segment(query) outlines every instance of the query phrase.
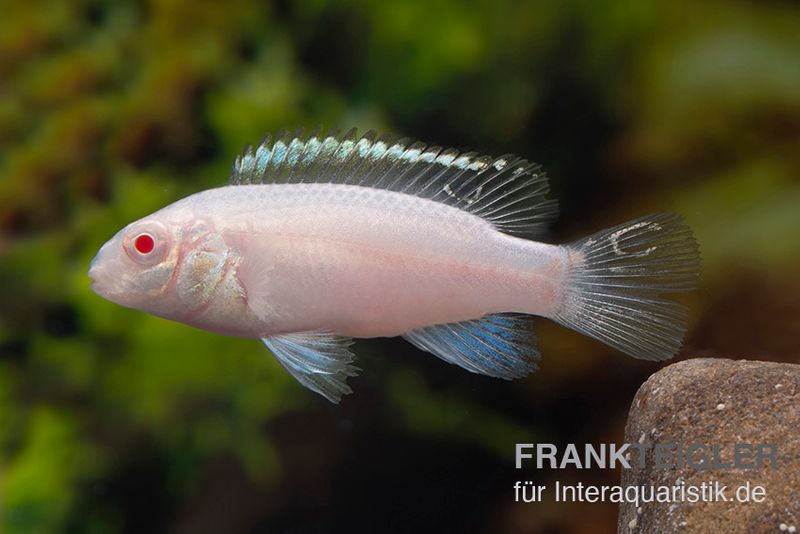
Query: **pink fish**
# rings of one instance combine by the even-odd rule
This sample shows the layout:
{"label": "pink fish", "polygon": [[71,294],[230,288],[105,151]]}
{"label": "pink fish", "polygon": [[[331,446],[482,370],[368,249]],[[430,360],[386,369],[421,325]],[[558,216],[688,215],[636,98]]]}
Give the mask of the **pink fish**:
{"label": "pink fish", "polygon": [[555,202],[546,199],[547,179],[539,166],[513,155],[491,157],[367,134],[359,139],[352,130],[343,136],[276,137],[235,159],[230,185],[193,194],[123,228],[100,249],[89,270],[94,292],[113,302],[224,335],[261,339],[279,361],[299,382],[336,403],[351,390],[345,380],[356,373],[349,347],[353,338],[401,336],[420,348],[472,372],[506,379],[521,378],[536,369],[539,357],[528,315],[547,317],[640,359],[666,360],[680,348],[685,331],[686,309],[661,294],[693,289],[699,266],[698,247],[689,229],[673,214],[648,215],[564,246],[534,242],[557,212]]}

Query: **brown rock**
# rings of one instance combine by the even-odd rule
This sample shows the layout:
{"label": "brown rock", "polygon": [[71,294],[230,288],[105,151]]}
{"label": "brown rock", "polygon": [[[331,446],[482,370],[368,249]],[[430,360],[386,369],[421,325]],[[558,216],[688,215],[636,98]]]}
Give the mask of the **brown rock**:
{"label": "brown rock", "polygon": [[[638,507],[631,503],[621,503],[618,524],[619,533],[710,532],[800,532],[800,365],[768,362],[715,359],[694,359],[676,363],[657,372],[642,385],[632,402],[625,434],[627,443],[642,443],[646,449],[644,467],[639,466],[638,451],[631,452],[631,469],[622,469],[622,486],[644,486],[646,496],[651,486],[681,487],[688,493],[690,487],[702,488],[702,484],[726,486],[724,493],[728,501],[701,499],[697,501],[645,502]],[[683,444],[684,452],[689,444],[703,444],[708,449],[696,451],[692,458],[693,466],[664,467],[665,463],[676,464],[676,456],[668,444]],[[763,466],[746,468],[744,464],[758,464],[758,456],[739,445],[738,467],[721,465],[735,462],[736,444],[765,445],[773,444],[777,465],[773,468],[768,458],[770,449],[762,449]],[[749,483],[751,497],[756,486],[763,486],[765,493],[763,502],[738,502],[736,489]],[[657,462],[655,446],[660,443],[666,452]],[[698,466],[704,455],[713,465]],[[712,447],[720,446],[716,461]],[[745,496],[747,492],[740,489],[739,496]]]}

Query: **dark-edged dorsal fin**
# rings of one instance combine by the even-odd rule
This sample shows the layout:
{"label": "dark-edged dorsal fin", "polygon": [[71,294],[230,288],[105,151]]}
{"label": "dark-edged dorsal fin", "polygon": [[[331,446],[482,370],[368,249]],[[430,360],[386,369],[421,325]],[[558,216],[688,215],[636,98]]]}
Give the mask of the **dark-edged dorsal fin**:
{"label": "dark-edged dorsal fin", "polygon": [[547,178],[539,165],[513,155],[494,157],[433,146],[406,138],[398,139],[388,136],[377,136],[372,130],[359,138],[354,128],[341,136],[335,131],[322,135],[315,131],[308,135],[283,132],[272,138],[268,136],[254,149],[250,146],[235,160],[230,179],[230,185],[255,184],[333,183],[384,189],[416,196],[450,205],[490,221],[499,231],[529,237],[540,235],[557,213],[557,202],[545,198],[549,190]]}

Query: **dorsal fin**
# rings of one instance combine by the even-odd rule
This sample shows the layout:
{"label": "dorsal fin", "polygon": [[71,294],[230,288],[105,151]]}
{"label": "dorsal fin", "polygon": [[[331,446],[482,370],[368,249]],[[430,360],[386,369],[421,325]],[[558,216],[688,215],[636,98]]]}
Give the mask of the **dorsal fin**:
{"label": "dorsal fin", "polygon": [[372,130],[359,138],[354,128],[342,136],[335,131],[322,136],[317,131],[305,136],[301,132],[293,136],[284,131],[273,139],[267,136],[254,151],[250,146],[235,160],[230,179],[230,185],[251,184],[321,183],[345,184],[390,190],[436,201],[458,208],[488,220],[499,230],[507,233],[529,237],[540,234],[557,212],[557,202],[544,198],[549,190],[546,176],[539,165],[513,155],[494,157],[433,146],[407,139],[395,139],[389,136],[377,136]]}

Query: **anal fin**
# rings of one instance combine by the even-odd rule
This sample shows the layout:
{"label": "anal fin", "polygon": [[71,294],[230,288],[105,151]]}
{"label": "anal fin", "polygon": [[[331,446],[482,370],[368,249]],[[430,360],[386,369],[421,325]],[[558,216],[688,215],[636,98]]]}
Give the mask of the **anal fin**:
{"label": "anal fin", "polygon": [[403,337],[422,350],[429,352],[448,362],[462,367],[471,372],[509,380],[523,377],[537,369],[540,356],[535,344],[535,337],[526,316],[518,314],[494,314],[475,320],[458,323],[436,325],[405,333]]}
{"label": "anal fin", "polygon": [[353,339],[322,332],[302,332],[276,335],[262,338],[262,341],[286,370],[303,385],[337,404],[343,396],[353,391],[346,383],[347,378],[357,374],[358,369],[352,365],[355,356],[349,349]]}

